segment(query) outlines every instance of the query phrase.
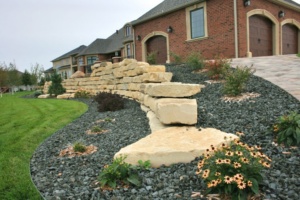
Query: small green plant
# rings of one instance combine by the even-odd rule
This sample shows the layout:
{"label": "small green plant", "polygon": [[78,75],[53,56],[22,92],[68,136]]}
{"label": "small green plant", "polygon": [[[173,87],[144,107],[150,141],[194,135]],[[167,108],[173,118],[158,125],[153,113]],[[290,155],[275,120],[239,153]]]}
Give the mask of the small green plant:
{"label": "small green plant", "polygon": [[296,112],[291,112],[287,115],[285,115],[278,118],[277,123],[273,126],[273,130],[275,133],[277,137],[277,141],[279,144],[283,144],[282,143],[289,147],[290,146],[296,146],[300,145],[300,114],[299,114]]}
{"label": "small green plant", "polygon": [[120,95],[116,94],[109,93],[103,92],[99,92],[94,98],[94,99],[98,104],[98,111],[100,112],[111,111],[115,111],[120,110],[124,108],[124,100]]}
{"label": "small green plant", "polygon": [[237,96],[241,94],[244,91],[246,83],[250,77],[254,72],[253,68],[252,67],[248,67],[244,66],[246,67],[238,67],[235,69],[227,69],[225,73],[225,82],[223,87],[223,91],[225,95],[232,96]]}
{"label": "small green plant", "polygon": [[123,161],[127,158],[125,157],[121,156],[119,157],[114,159],[112,164],[110,165],[106,165],[103,170],[100,174],[99,176],[99,180],[101,184],[101,187],[108,186],[112,188],[116,188],[117,184],[127,184],[127,185],[131,184],[136,186],[140,186],[141,184],[139,177],[137,173],[133,168],[132,165],[125,162]]}
{"label": "small green plant", "polygon": [[300,53],[298,53],[297,56],[300,57]]}
{"label": "small green plant", "polygon": [[202,53],[198,53],[194,52],[187,56],[186,62],[188,65],[190,67],[195,70],[200,70],[204,68],[205,64],[204,65],[204,60],[201,54]]}
{"label": "small green plant", "polygon": [[89,98],[93,95],[88,91],[83,89],[80,89],[76,91],[75,94],[75,98]]}
{"label": "small green plant", "polygon": [[260,151],[260,147],[252,147],[236,139],[228,144],[223,144],[219,149],[213,146],[205,152],[203,160],[199,161],[196,173],[203,179],[207,186],[207,194],[215,193],[220,194],[222,199],[230,198],[234,200],[246,200],[250,195],[259,194],[259,185],[262,181],[263,178],[260,172],[265,168],[269,168],[270,166],[271,159],[262,153]]}
{"label": "small green plant", "polygon": [[107,118],[104,119],[105,122],[112,122],[114,120],[112,119],[107,117]]}
{"label": "small green plant", "polygon": [[82,153],[86,151],[86,146],[79,142],[76,142],[73,146],[74,153],[75,152],[81,152]]}
{"label": "small green plant", "polygon": [[171,52],[170,55],[173,59],[175,64],[181,64],[182,62],[182,57],[177,54],[176,54],[173,52]]}
{"label": "small green plant", "polygon": [[221,56],[219,56],[214,59],[216,60],[211,60],[206,62],[205,64],[205,68],[208,70],[207,73],[208,77],[214,80],[224,79],[224,74],[230,67],[230,60],[227,59]]}
{"label": "small green plant", "polygon": [[35,91],[33,95],[35,98],[36,98],[44,93],[41,92],[43,91]]}
{"label": "small green plant", "polygon": [[143,170],[151,168],[151,164],[150,160],[145,161],[139,160],[138,163],[138,165],[134,167],[137,169],[142,169]]}
{"label": "small green plant", "polygon": [[55,72],[51,75],[51,79],[52,83],[51,84],[49,87],[48,92],[50,95],[54,95],[56,96],[62,94],[66,92],[66,89],[64,88],[63,87],[61,83],[62,83],[62,79],[60,75]]}
{"label": "small green plant", "polygon": [[92,133],[98,133],[103,131],[103,129],[101,127],[97,126],[93,126],[91,130]]}
{"label": "small green plant", "polygon": [[157,52],[156,51],[148,53],[147,57],[147,61],[148,63],[154,65],[152,64],[156,64],[157,60],[156,61],[157,57]]}

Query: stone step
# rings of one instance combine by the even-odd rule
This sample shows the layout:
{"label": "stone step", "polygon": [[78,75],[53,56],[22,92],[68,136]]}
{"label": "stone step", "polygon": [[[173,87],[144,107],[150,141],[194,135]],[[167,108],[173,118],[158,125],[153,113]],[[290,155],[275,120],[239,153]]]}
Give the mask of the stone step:
{"label": "stone step", "polygon": [[[173,127],[162,129],[158,131],[154,132],[146,137],[126,147],[122,148],[119,152],[115,154],[114,158],[121,156],[126,156],[125,162],[129,163],[133,165],[137,165],[139,160],[145,161],[150,160],[152,167],[159,167],[163,165],[167,166],[178,163],[188,163],[200,156],[208,149],[213,145],[216,147],[220,146],[223,143],[227,143],[231,140],[238,138],[235,134],[226,133],[216,129],[212,128],[207,128],[199,130],[198,128],[187,126],[181,127]],[[224,138],[228,138],[225,140]]]}

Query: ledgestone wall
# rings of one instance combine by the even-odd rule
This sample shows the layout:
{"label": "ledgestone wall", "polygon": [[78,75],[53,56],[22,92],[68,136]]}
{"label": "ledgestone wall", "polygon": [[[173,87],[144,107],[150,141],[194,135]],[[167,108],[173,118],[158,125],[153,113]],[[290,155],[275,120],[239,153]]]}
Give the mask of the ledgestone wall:
{"label": "ledgestone wall", "polygon": [[125,97],[134,99],[150,109],[162,123],[166,125],[175,124],[181,124],[192,125],[197,123],[197,103],[195,99],[186,98],[198,93],[203,86],[198,84],[187,84],[171,82],[172,77],[172,73],[166,71],[165,66],[161,65],[150,65],[144,62],[139,62],[134,59],[126,59],[119,63],[112,63],[108,62],[96,63],[92,66],[92,73],[90,77],[80,78],[76,78],[76,74],[69,79],[64,80],[62,83],[66,90],[66,94],[60,95],[57,98],[70,98],[74,97],[75,92],[79,90],[86,90],[96,95],[99,92],[109,92],[118,94]]}

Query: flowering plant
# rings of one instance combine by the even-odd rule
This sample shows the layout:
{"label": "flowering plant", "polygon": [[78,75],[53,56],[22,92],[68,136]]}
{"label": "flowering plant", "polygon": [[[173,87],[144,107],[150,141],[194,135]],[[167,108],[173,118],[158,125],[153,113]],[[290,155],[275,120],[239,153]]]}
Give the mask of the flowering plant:
{"label": "flowering plant", "polygon": [[212,145],[210,149],[207,149],[203,159],[198,164],[198,168],[196,172],[201,178],[203,178],[207,186],[206,194],[217,193],[226,197],[230,197],[235,200],[243,200],[247,199],[248,195],[259,194],[259,184],[263,179],[261,174],[262,168],[269,168],[270,166],[271,159],[262,153],[260,152],[260,148],[256,146],[252,147],[236,139],[228,144],[224,144],[219,148],[217,148]]}

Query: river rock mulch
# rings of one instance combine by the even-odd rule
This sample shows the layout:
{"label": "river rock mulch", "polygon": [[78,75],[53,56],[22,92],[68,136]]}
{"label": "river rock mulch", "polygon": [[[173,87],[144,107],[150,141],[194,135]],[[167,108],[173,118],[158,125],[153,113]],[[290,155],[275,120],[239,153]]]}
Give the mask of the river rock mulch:
{"label": "river rock mulch", "polygon": [[[151,133],[145,113],[140,108],[139,103],[126,99],[125,104],[125,109],[114,112],[98,113],[96,103],[91,100],[80,100],[89,105],[88,111],[80,117],[45,140],[37,149],[33,155],[30,163],[32,180],[44,199],[113,199],[117,200],[138,199],[191,199],[192,192],[203,192],[204,184],[195,174],[198,159],[186,164],[175,164],[168,167],[164,166],[157,169],[143,170],[139,172],[143,182],[141,187],[118,188],[112,191],[100,191],[97,177],[104,166],[111,163],[114,154],[124,147]],[[270,130],[271,125],[275,122],[278,117],[291,111],[300,111],[300,102],[286,92],[271,83],[253,75],[249,81],[246,92],[261,94],[258,97],[239,102],[225,102],[222,98],[222,83],[207,83],[208,78],[203,74],[192,73],[188,67],[167,65],[167,70],[174,73],[172,81],[187,83],[198,83],[206,85],[199,94],[192,97],[197,99],[198,107],[198,127],[213,127],[229,133],[243,132],[242,141],[252,145],[260,145],[265,153],[273,160],[272,167],[264,172],[264,179],[261,189],[264,199],[277,200],[293,200],[300,199],[300,148],[287,148],[274,144],[274,136]],[[77,142],[81,142],[87,145],[93,145],[97,147],[97,151],[89,155],[72,157],[59,157],[60,151]],[[108,131],[102,134],[89,135],[85,132],[96,125]],[[193,199],[206,199],[200,197],[196,197]]]}

